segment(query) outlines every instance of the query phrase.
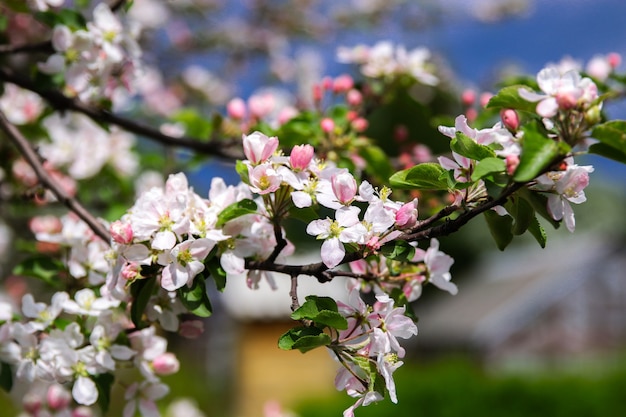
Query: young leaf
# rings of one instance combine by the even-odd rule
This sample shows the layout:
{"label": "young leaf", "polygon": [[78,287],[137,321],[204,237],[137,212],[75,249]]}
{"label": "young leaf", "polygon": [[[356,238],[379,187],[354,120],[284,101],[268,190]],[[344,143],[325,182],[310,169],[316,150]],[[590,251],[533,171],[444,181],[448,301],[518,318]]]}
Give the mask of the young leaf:
{"label": "young leaf", "polygon": [[225,288],[226,284],[226,278],[227,276],[219,261],[219,258],[213,256],[209,261],[205,263],[205,266],[209,272],[211,277],[214,281],[219,292],[223,292]]}
{"label": "young leaf", "polygon": [[456,137],[452,139],[450,146],[451,150],[470,159],[479,161],[486,158],[496,157],[494,150],[484,145],[479,144],[471,138],[461,132],[457,132]]}
{"label": "young leaf", "polygon": [[532,221],[536,220],[534,211],[531,205],[524,198],[515,198],[514,200],[510,200],[510,203],[505,206],[515,221],[513,225],[512,232],[515,235],[521,235],[528,229]]}
{"label": "young leaf", "polygon": [[178,290],[179,297],[183,305],[192,313],[200,317],[209,317],[212,313],[212,307],[208,296],[206,292],[206,287],[203,279],[198,277],[194,281],[191,287],[184,286]]}
{"label": "young leaf", "polygon": [[256,213],[257,205],[253,200],[245,199],[238,202],[233,203],[224,209],[218,216],[216,227],[220,227],[229,221],[244,215],[249,214]]}
{"label": "young leaf", "polygon": [[236,171],[240,177],[242,182],[246,184],[250,184],[249,179],[248,166],[242,161],[238,160],[236,163],[235,168]]}
{"label": "young leaf", "polygon": [[0,371],[0,387],[7,393],[11,391],[13,384],[13,377],[12,370],[9,364],[1,362]]}
{"label": "young leaf", "polygon": [[607,145],[603,143],[595,143],[589,147],[589,153],[592,153],[598,155],[626,164],[626,152],[622,152],[611,146]]}
{"label": "young leaf", "polygon": [[533,217],[529,225],[528,230],[540,245],[543,248],[545,248],[547,240],[547,235],[544,229],[541,225],[536,217]]}
{"label": "young leaf", "polygon": [[513,239],[513,235],[511,229],[513,223],[513,219],[510,215],[501,216],[491,209],[484,212],[484,216],[487,222],[491,234],[494,239],[499,250],[503,251]]}
{"label": "young leaf", "polygon": [[415,253],[415,248],[405,241],[401,240],[397,240],[384,245],[381,249],[381,253],[386,257],[391,260],[395,260],[403,262],[410,261],[413,257]]}
{"label": "young leaf", "polygon": [[506,170],[506,165],[505,161],[499,158],[495,157],[489,157],[479,161],[476,166],[471,176],[471,181],[477,181],[490,175],[496,173],[502,172]]}
{"label": "young leaf", "polygon": [[156,277],[148,277],[150,278],[141,279],[134,281],[131,285],[131,295],[133,296],[133,300],[131,304],[130,316],[133,323],[137,328],[142,328],[142,316],[153,292],[156,284]]}
{"label": "young leaf", "polygon": [[613,120],[599,125],[594,128],[591,134],[592,137],[600,141],[602,144],[614,149],[618,155],[626,155],[626,120]]}
{"label": "young leaf", "polygon": [[398,172],[392,175],[389,180],[392,187],[408,189],[419,189],[444,190],[448,190],[448,182],[446,178],[447,171],[437,163],[422,163],[409,169]]}
{"label": "young leaf", "polygon": [[559,147],[555,141],[541,133],[535,126],[529,124],[529,127],[523,128],[524,132],[520,162],[514,174],[514,180],[518,182],[526,182],[535,178],[554,161],[560,152]]}
{"label": "young leaf", "polygon": [[291,314],[291,318],[295,320],[310,320],[322,327],[328,326],[336,329],[343,330],[347,328],[347,322],[345,318],[338,313],[338,309],[335,300],[329,297],[315,296],[311,295],[306,297],[306,301],[297,309]]}
{"label": "young leaf", "polygon": [[111,397],[111,388],[114,381],[114,376],[108,373],[104,373],[92,377],[98,391],[98,403],[103,413],[106,414],[109,408],[110,401]]}
{"label": "young leaf", "polygon": [[19,264],[15,266],[12,272],[15,275],[37,278],[55,288],[59,288],[63,285],[59,278],[60,272],[66,269],[62,262],[45,255],[36,255],[26,259]]}
{"label": "young leaf", "polygon": [[331,337],[323,332],[323,330],[314,326],[307,327],[303,326],[299,326],[289,330],[279,338],[278,343],[279,349],[288,350],[298,349],[303,353],[314,348],[327,345],[331,343]]}
{"label": "young leaf", "polygon": [[530,90],[528,86],[522,85],[514,85],[512,86],[504,87],[494,96],[490,99],[487,105],[487,109],[514,109],[528,112],[535,113],[536,109],[537,103],[528,101],[523,98],[519,95],[519,89],[522,88]]}

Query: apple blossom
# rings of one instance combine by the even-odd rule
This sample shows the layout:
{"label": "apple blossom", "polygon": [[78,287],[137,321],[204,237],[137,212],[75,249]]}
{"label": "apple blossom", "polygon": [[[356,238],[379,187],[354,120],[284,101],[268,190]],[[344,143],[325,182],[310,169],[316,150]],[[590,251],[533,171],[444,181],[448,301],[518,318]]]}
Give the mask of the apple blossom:
{"label": "apple blossom", "polygon": [[275,137],[269,137],[259,132],[254,132],[248,135],[243,135],[243,145],[244,153],[248,161],[254,165],[267,161],[273,154],[276,150],[278,146],[278,139]]}

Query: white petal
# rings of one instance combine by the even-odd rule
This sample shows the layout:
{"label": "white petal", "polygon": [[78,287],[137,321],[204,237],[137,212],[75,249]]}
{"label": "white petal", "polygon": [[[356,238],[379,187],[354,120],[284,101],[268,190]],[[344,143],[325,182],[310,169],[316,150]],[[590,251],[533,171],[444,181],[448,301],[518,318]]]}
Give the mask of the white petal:
{"label": "white petal", "polygon": [[91,379],[87,377],[79,376],[75,382],[72,390],[72,394],[77,403],[88,406],[93,404],[97,401],[98,395],[98,391],[95,384]]}

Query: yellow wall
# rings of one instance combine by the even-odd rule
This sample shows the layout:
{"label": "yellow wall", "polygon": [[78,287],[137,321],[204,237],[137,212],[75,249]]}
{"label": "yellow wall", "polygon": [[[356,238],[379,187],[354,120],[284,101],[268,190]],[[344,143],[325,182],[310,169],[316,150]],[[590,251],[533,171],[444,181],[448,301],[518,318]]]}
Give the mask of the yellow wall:
{"label": "yellow wall", "polygon": [[334,391],[334,381],[337,365],[325,347],[302,354],[298,351],[285,351],[278,348],[277,343],[279,336],[289,329],[291,323],[248,323],[242,325],[237,362],[237,378],[235,384],[236,417],[263,417],[263,406],[269,401],[277,401],[287,410],[296,402],[311,395],[322,395]]}

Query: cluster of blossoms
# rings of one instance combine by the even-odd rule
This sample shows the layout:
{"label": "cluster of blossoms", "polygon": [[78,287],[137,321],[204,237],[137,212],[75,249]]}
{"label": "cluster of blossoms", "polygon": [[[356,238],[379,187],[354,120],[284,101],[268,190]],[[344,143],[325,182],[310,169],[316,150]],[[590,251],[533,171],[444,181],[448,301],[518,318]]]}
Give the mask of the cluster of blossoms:
{"label": "cluster of blossoms", "polygon": [[[355,403],[343,412],[344,417],[353,417],[355,407],[369,404],[383,399],[384,392],[388,392],[392,402],[397,403],[397,396],[392,373],[404,363],[398,359],[404,358],[405,351],[398,342],[398,338],[407,339],[417,334],[417,327],[413,321],[405,315],[405,307],[395,307],[393,299],[385,294],[377,295],[377,301],[373,307],[367,305],[361,298],[357,289],[350,291],[348,304],[338,303],[339,312],[347,318],[348,328],[339,333],[337,343],[330,346],[336,357],[342,365],[335,379],[335,385],[338,390],[345,390],[351,397],[358,398]],[[384,378],[384,389],[377,384],[378,374]]]}
{"label": "cluster of blossoms", "polygon": [[[59,390],[71,387],[71,396],[76,403],[86,407],[97,403],[99,393],[98,384],[102,384],[101,376],[123,368],[134,367],[139,370],[142,395],[134,384],[127,388],[126,398],[128,402],[124,416],[133,417],[137,399],[141,397],[144,405],[156,409],[155,401],[146,401],[145,392],[156,391],[167,394],[167,387],[160,382],[159,376],[176,372],[179,367],[177,358],[167,351],[166,339],[156,335],[154,326],[138,330],[124,317],[123,304],[108,296],[98,296],[92,289],[86,288],[76,292],[72,297],[66,292],[57,292],[52,296],[50,305],[35,301],[31,294],[24,295],[21,301],[21,319],[16,309],[8,303],[1,301],[0,356],[2,362],[15,367],[16,383],[22,384],[31,389],[32,395],[25,397],[25,408],[35,416],[44,415],[39,413],[43,405],[41,401],[36,401],[36,392],[48,391],[48,408],[56,412],[70,407],[71,398],[65,398]],[[91,416],[79,406],[86,414],[73,414]]]}
{"label": "cluster of blossoms", "polygon": [[52,44],[56,53],[50,55],[46,62],[39,64],[39,70],[47,74],[64,74],[65,84],[65,93],[71,96],[76,96],[87,102],[98,102],[104,99],[112,101],[120,91],[130,91],[140,68],[141,49],[137,43],[139,27],[125,27],[105,3],[99,3],[93,11],[93,21],[87,23],[86,27],[77,30],[65,25],[55,25],[52,36]]}
{"label": "cluster of blossoms", "polygon": [[338,61],[344,63],[358,64],[363,75],[372,78],[395,78],[400,75],[407,74],[422,84],[434,86],[438,84],[439,79],[434,73],[434,67],[431,61],[431,53],[427,48],[421,47],[408,51],[401,45],[396,45],[388,41],[381,41],[371,47],[364,45],[359,45],[352,48],[344,47],[339,48],[337,52]]}

